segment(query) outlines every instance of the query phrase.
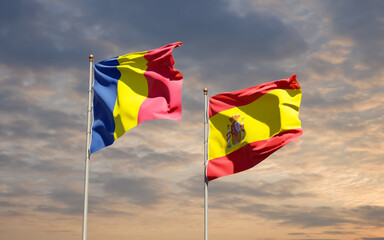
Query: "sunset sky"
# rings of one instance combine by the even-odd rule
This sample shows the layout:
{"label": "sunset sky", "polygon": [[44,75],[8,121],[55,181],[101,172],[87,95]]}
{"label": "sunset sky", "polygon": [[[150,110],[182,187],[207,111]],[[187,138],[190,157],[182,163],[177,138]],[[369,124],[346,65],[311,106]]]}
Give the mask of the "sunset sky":
{"label": "sunset sky", "polygon": [[156,240],[188,240],[203,239],[203,139],[204,101],[203,88],[209,88],[209,97],[222,92],[233,91],[295,75],[303,90],[300,114],[304,135],[297,141],[289,144],[252,169],[211,181],[209,187],[209,240],[384,240],[384,1],[362,0],[329,1],[293,0],[199,0],[183,1],[161,0],[100,1],[21,0],[3,1],[0,6],[0,240],[58,240],[81,239],[82,230],[89,62],[89,54],[94,54],[95,62],[132,52],[154,49],[180,40],[184,44],[173,51],[175,66],[184,76],[182,95],[183,114],[181,121],[163,120],[146,121],[129,131],[112,145],[93,154],[90,163],[88,240]]}

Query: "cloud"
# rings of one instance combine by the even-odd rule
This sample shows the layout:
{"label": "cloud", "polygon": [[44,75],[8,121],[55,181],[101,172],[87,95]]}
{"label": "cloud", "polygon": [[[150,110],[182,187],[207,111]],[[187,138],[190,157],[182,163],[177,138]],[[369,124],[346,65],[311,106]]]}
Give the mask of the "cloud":
{"label": "cloud", "polygon": [[[355,81],[365,81],[371,77],[374,77],[377,72],[382,72],[382,67],[379,63],[384,61],[384,52],[381,47],[381,43],[384,39],[383,28],[383,21],[381,11],[384,7],[383,2],[377,1],[373,1],[363,2],[354,0],[352,1],[339,1],[336,3],[333,1],[323,1],[319,4],[324,8],[326,14],[332,23],[331,28],[332,33],[335,38],[344,39],[347,41],[352,41],[354,44],[354,52],[345,63],[344,68],[344,75]],[[365,66],[362,68],[357,66]],[[356,17],[349,17],[352,15]]]}
{"label": "cloud", "polygon": [[295,179],[285,179],[280,181],[272,182],[262,182],[250,184],[242,183],[223,183],[213,187],[211,191],[213,195],[217,196],[217,198],[223,197],[229,193],[240,196],[244,196],[257,197],[271,199],[281,199],[309,197],[313,197],[312,194],[300,191],[299,189],[302,189],[304,184],[301,180]]}
{"label": "cloud", "polygon": [[221,207],[230,207],[245,214],[272,220],[277,221],[282,225],[300,226],[302,228],[316,228],[328,226],[329,227],[343,226],[351,224],[358,226],[362,225],[369,226],[384,227],[384,221],[380,216],[384,208],[380,206],[368,205],[370,206],[360,206],[353,208],[340,208],[324,206],[313,207],[294,205],[278,205],[278,206],[267,204],[248,204],[243,201],[240,205],[237,201],[218,201],[222,204],[225,203]]}
{"label": "cloud", "polygon": [[149,1],[144,7],[140,1],[120,2],[99,2],[91,8],[86,7],[84,3],[75,1],[63,3],[58,2],[24,1],[18,1],[7,4],[1,8],[5,16],[12,14],[0,25],[3,39],[0,43],[6,49],[0,58],[0,62],[12,66],[69,68],[86,68],[86,59],[89,53],[93,52],[98,59],[108,58],[126,51],[144,50],[149,47],[159,47],[164,44],[177,41],[184,41],[184,46],[178,50],[179,65],[184,66],[182,56],[186,59],[190,59],[205,72],[205,78],[213,78],[212,71],[221,71],[223,77],[227,74],[232,74],[234,68],[241,70],[244,66],[258,62],[269,62],[293,57],[306,51],[308,47],[305,41],[294,28],[283,23],[277,18],[266,14],[254,13],[241,17],[230,12],[226,3],[222,1],[217,0],[208,2],[204,1],[177,2],[171,1]]}
{"label": "cloud", "polygon": [[[307,175],[300,178],[283,178],[285,179],[270,182],[261,180],[256,180],[254,181],[248,180],[244,182],[236,182],[226,181],[222,179],[213,181],[210,182],[210,198],[215,202],[213,206],[233,203],[237,204],[235,200],[236,198],[243,199],[241,202],[251,202],[259,198],[263,199],[274,200],[291,199],[310,198],[315,197],[313,194],[303,190],[301,190],[319,180],[319,176],[313,175]],[[194,176],[180,183],[180,187],[186,190],[186,195],[197,197],[202,197],[202,183],[195,180],[200,176]],[[227,197],[229,196],[236,196],[234,200]]]}
{"label": "cloud", "polygon": [[357,221],[349,218],[330,207],[320,207],[310,208],[295,206],[284,206],[276,207],[270,206],[263,204],[255,204],[236,208],[241,212],[251,214],[255,214],[264,218],[279,221],[283,225],[293,225],[300,226],[303,228],[313,227],[334,226],[341,224],[352,223],[357,223]]}
{"label": "cloud", "polygon": [[67,11],[61,11],[62,4],[55,2],[27,1],[21,0],[10,3],[1,2],[0,9],[0,14],[2,18],[0,21],[0,32],[1,36],[0,44],[6,49],[0,58],[1,63],[6,63],[13,67],[30,68],[45,68],[53,65],[57,67],[65,68],[69,66],[75,66],[82,63],[82,56],[87,60],[91,47],[102,47],[94,41],[87,39],[78,22],[79,18],[74,13],[73,9],[67,9]]}
{"label": "cloud", "polygon": [[[15,216],[24,216],[25,214],[26,213],[21,210],[27,206],[24,204],[18,204],[8,201],[0,201],[0,216],[10,217]],[[1,194],[0,196],[2,196]]]}
{"label": "cloud", "polygon": [[384,207],[380,206],[373,206],[368,205],[364,206],[360,206],[351,210],[351,213],[357,214],[356,215],[360,218],[365,220],[366,224],[382,227],[384,226],[384,214],[383,216],[384,211]]}
{"label": "cloud", "polygon": [[158,179],[146,177],[139,178],[131,177],[108,177],[103,184],[103,190],[110,195],[121,197],[126,199],[132,203],[142,206],[152,206],[159,203],[163,199],[162,190],[162,184]]}

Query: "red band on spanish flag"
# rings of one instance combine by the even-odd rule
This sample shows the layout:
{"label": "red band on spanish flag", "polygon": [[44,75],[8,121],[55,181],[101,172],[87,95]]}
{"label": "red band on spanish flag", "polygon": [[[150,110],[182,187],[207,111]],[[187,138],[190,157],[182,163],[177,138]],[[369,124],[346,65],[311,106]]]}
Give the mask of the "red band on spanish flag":
{"label": "red band on spanish flag", "polygon": [[299,110],[301,98],[301,89],[296,80],[296,74],[289,78],[263,84],[235,92],[219,94],[210,98],[209,112],[210,122],[209,149],[209,159],[207,167],[207,176],[209,180],[232,174],[246,170],[256,165],[280,148],[302,135],[301,123],[299,119]]}

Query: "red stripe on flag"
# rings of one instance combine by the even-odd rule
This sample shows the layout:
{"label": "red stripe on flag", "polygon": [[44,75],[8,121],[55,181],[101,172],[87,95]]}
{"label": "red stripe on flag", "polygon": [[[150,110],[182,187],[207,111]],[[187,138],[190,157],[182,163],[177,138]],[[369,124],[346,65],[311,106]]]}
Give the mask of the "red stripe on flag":
{"label": "red stripe on flag", "polygon": [[209,117],[211,117],[218,113],[232,108],[241,106],[249,104],[262,96],[270,91],[278,89],[301,89],[301,88],[296,79],[296,73],[289,78],[280,80],[272,82],[266,83],[241,90],[233,92],[226,93],[222,93],[209,98],[210,104],[209,113]]}
{"label": "red stripe on flag", "polygon": [[148,95],[140,107],[138,118],[138,123],[148,120],[157,119],[172,119],[180,121],[181,119],[181,90],[183,79],[182,74],[177,70],[173,68],[175,62],[172,56],[172,51],[174,48],[182,45],[182,42],[170,44],[160,48],[148,51],[144,56],[147,61],[147,69],[144,73],[148,83]]}
{"label": "red stripe on flag", "polygon": [[283,131],[269,139],[254,142],[250,143],[239,149],[225,156],[209,160],[207,168],[207,177],[209,181],[224,176],[229,175],[243,171],[253,167],[265,159],[270,155],[280,148],[284,146],[290,142],[296,140],[303,133],[302,129],[293,129],[291,130]]}

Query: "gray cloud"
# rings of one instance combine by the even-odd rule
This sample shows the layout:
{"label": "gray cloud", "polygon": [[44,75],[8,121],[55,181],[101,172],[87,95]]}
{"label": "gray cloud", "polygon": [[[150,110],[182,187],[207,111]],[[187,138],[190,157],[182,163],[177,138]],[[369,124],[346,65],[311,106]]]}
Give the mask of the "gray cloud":
{"label": "gray cloud", "polygon": [[[164,169],[169,168],[175,168],[192,162],[196,160],[200,155],[189,153],[179,149],[173,149],[166,152],[160,152],[156,151],[153,147],[148,147],[144,145],[141,145],[136,147],[126,146],[123,148],[116,148],[105,150],[99,153],[96,159],[109,159],[112,166],[118,165],[122,166],[126,169],[129,169],[130,171],[143,172],[152,172],[156,170]],[[127,139],[131,136],[126,136]]]}
{"label": "gray cloud", "polygon": [[57,175],[63,176],[70,175],[77,172],[77,168],[69,162],[47,161],[42,161],[41,159],[27,160],[31,157],[27,154],[23,153],[11,155],[7,154],[0,154],[0,166],[2,170],[6,171],[10,171],[17,172],[17,174],[25,176],[27,172],[31,175],[36,174],[41,174],[54,176]]}
{"label": "gray cloud", "polygon": [[275,220],[279,221],[281,225],[293,225],[300,226],[304,228],[312,227],[335,226],[340,224],[351,223],[358,223],[358,222],[330,207],[322,207],[308,208],[296,206],[286,206],[274,207],[263,204],[255,204],[241,207],[237,207],[238,210],[244,213],[251,214],[255,214],[264,218]]}
{"label": "gray cloud", "polygon": [[339,240],[337,239],[331,238],[333,239],[325,238],[312,238],[308,239],[310,238],[307,238],[303,239],[296,239],[299,240]]}
{"label": "gray cloud", "polygon": [[384,226],[384,207],[380,206],[372,206],[368,205],[366,206],[362,206],[352,209],[351,212],[352,214],[356,214],[359,218],[364,219],[365,222],[375,226],[382,227]]}
{"label": "gray cloud", "polygon": [[292,205],[273,206],[265,204],[239,204],[234,208],[242,213],[260,216],[264,218],[277,221],[283,225],[295,225],[304,228],[332,226],[338,226],[344,224],[351,224],[364,225],[368,226],[373,225],[381,228],[384,224],[384,220],[380,217],[384,208],[380,206],[361,206],[354,208],[315,207],[307,207]]}
{"label": "gray cloud", "polygon": [[353,234],[357,234],[355,232],[341,231],[327,231],[323,232],[324,234],[337,235]]}
{"label": "gray cloud", "polygon": [[162,184],[158,179],[146,177],[114,177],[110,176],[103,180],[103,190],[109,195],[113,195],[119,197],[125,198],[132,203],[142,206],[152,206],[160,202],[164,197],[162,194]]}
{"label": "gray cloud", "polygon": [[217,195],[218,197],[222,197],[230,193],[235,195],[239,195],[265,198],[276,199],[301,198],[299,197],[313,197],[312,194],[300,191],[303,187],[303,181],[295,179],[286,179],[279,181],[270,183],[268,182],[261,182],[256,184],[248,185],[241,183],[234,183],[220,184],[213,187],[211,191],[213,195]]}
{"label": "gray cloud", "polygon": [[0,61],[14,67],[18,66],[31,68],[52,66],[52,63],[61,68],[71,66],[81,65],[81,61],[86,67],[86,60],[82,61],[82,58],[87,58],[91,48],[98,47],[102,47],[94,41],[88,39],[78,22],[79,18],[72,9],[62,10],[63,4],[51,2],[47,2],[18,0],[10,2],[2,2],[0,6],[0,14],[2,18],[0,22],[0,32],[1,36],[0,44],[7,50],[3,52]]}
{"label": "gray cloud", "polygon": [[26,215],[21,211],[6,210],[5,212],[1,212],[0,215],[7,217],[18,217]]}
{"label": "gray cloud", "polygon": [[75,208],[71,207],[59,207],[51,205],[38,205],[37,207],[36,205],[35,211],[39,212],[52,213],[68,215],[75,215],[79,216],[82,212],[80,208],[76,207]]}
{"label": "gray cloud", "polygon": [[[4,216],[8,217],[15,216],[21,216],[25,215],[25,211],[22,210],[28,207],[24,204],[16,204],[12,202],[6,201],[0,201],[0,216]],[[1,194],[0,196],[1,198]]]}
{"label": "gray cloud", "polygon": [[[247,63],[279,60],[295,56],[306,51],[308,45],[294,28],[285,24],[277,18],[266,14],[252,13],[242,17],[237,16],[227,10],[226,3],[218,0],[208,2],[202,1],[178,2],[170,1],[148,1],[144,7],[140,1],[120,2],[106,2],[100,1],[91,8],[85,7],[87,3],[74,1],[65,3],[51,2],[15,1],[11,3],[3,3],[2,10],[3,20],[0,26],[2,35],[1,45],[6,49],[0,58],[0,61],[11,66],[22,65],[41,67],[47,66],[81,68],[86,69],[86,58],[90,52],[103,58],[112,57],[104,43],[108,42],[124,48],[131,48],[140,44],[148,46],[159,47],[163,44],[176,41],[184,41],[184,46],[180,49],[178,54],[194,59],[194,64],[200,65],[206,71],[207,77],[212,78],[212,72],[222,71],[223,75],[232,73],[231,68],[240,68]],[[182,67],[182,59],[179,60]]]}
{"label": "gray cloud", "polygon": [[[84,190],[81,188],[74,190],[69,188],[58,184],[56,188],[54,189],[47,195],[51,200],[53,204],[39,204],[34,207],[34,211],[38,212],[42,212],[60,214],[77,216],[81,216],[83,213],[83,209],[84,193],[77,190]],[[94,194],[90,190],[88,205],[88,212],[94,214],[102,215],[106,216],[124,214],[130,214],[123,210],[119,211],[108,209],[108,207],[111,202],[108,198],[106,199],[101,197]]]}
{"label": "gray cloud", "polygon": [[[211,201],[215,201],[214,207],[220,206],[227,207],[226,204],[236,203],[239,200],[243,202],[242,198],[249,197],[253,198],[274,199],[306,198],[316,197],[313,194],[305,191],[305,186],[312,184],[318,180],[319,176],[312,175],[314,176],[302,176],[302,179],[286,178],[278,181],[272,182],[261,181],[241,183],[227,182],[223,180],[217,180],[210,182],[210,195]],[[182,188],[187,190],[186,193],[191,196],[197,197],[201,197],[203,193],[202,183],[197,180],[201,178],[201,176],[194,176],[180,184]]]}
{"label": "gray cloud", "polygon": [[[356,0],[351,1],[323,1],[319,2],[324,5],[324,12],[331,17],[332,25],[331,24],[332,33],[337,36],[350,38],[357,44],[352,56],[354,58],[349,58],[344,65],[344,75],[354,80],[365,79],[369,76],[374,76],[375,72],[382,67],[380,63],[384,61],[384,52],[381,46],[384,39],[384,27],[382,15],[382,11],[384,8],[384,2],[372,0],[363,2]],[[353,66],[356,60],[367,65],[368,69],[361,71],[353,69]]]}
{"label": "gray cloud", "polygon": [[337,239],[331,238],[333,239],[325,238],[312,238],[308,239],[310,238],[307,238],[303,239],[296,239],[299,240],[339,240]]}
{"label": "gray cloud", "polygon": [[11,120],[3,120],[0,124],[0,134],[9,139],[17,140],[18,139],[55,139],[63,135],[65,135],[64,130],[69,131],[75,130],[80,131],[84,128],[84,123],[82,123],[82,115],[67,113],[58,109],[50,109],[45,106],[41,105],[26,97],[24,92],[13,88],[5,87],[0,92],[0,100],[2,103],[0,107],[0,113],[8,116],[12,116]]}

